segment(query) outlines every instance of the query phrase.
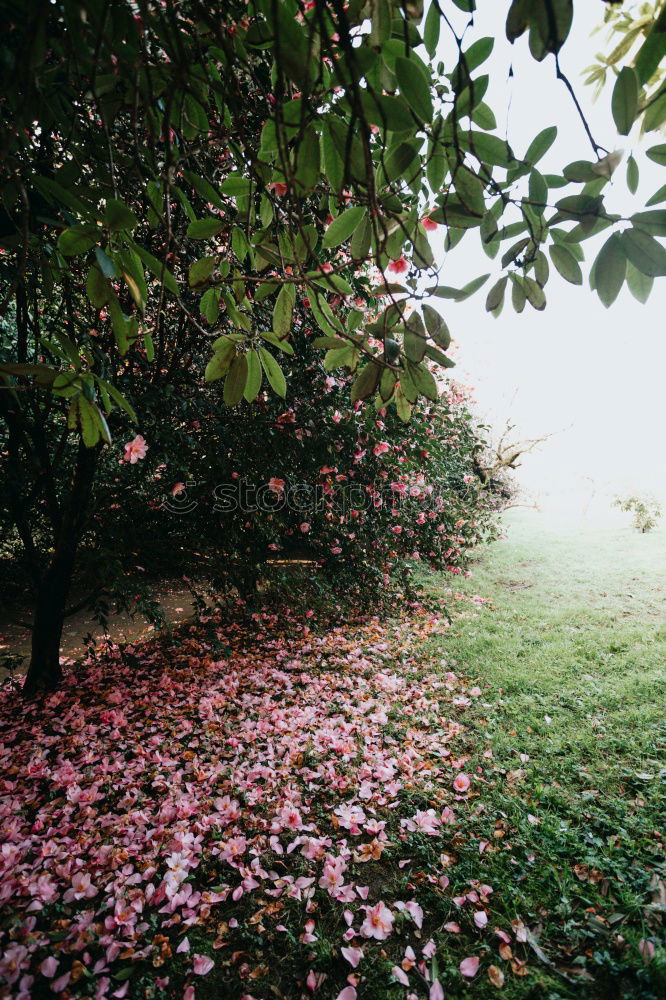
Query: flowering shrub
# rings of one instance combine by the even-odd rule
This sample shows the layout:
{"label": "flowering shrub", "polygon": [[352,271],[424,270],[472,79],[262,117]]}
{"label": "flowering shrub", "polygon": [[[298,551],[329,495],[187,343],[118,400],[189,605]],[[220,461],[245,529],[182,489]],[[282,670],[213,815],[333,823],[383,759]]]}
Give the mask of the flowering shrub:
{"label": "flowering shrub", "polygon": [[473,471],[473,457],[478,441],[465,392],[452,381],[444,386],[440,399],[414,411],[409,425],[369,403],[349,403],[349,377],[329,374],[311,345],[312,335],[305,323],[292,331],[297,353],[285,363],[295,393],[285,402],[268,393],[232,411],[223,407],[216,384],[203,392],[156,398],[141,439],[142,463],[107,466],[108,486],[114,496],[106,504],[116,516],[99,518],[98,535],[124,536],[126,549],[139,552],[145,565],[151,548],[169,549],[177,568],[196,574],[197,565],[186,562],[193,547],[207,559],[198,569],[249,595],[258,580],[279,576],[284,587],[293,577],[284,577],[285,564],[297,559],[310,561],[315,585],[363,603],[375,602],[392,593],[392,584],[404,585],[413,559],[455,573],[463,573],[470,548],[493,531],[493,501],[485,495]]}

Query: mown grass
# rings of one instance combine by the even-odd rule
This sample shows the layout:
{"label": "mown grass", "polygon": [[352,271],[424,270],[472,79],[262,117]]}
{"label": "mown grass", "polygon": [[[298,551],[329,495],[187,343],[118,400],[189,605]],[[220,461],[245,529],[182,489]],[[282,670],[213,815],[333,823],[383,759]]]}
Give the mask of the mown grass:
{"label": "mown grass", "polygon": [[[643,536],[621,523],[598,527],[553,520],[533,511],[513,511],[506,518],[506,537],[480,554],[473,577],[459,589],[493,600],[475,613],[465,609],[448,635],[431,639],[423,654],[439,653],[457,673],[476,678],[484,693],[467,719],[469,748],[477,753],[490,746],[493,757],[483,775],[487,782],[464,826],[467,839],[458,860],[478,873],[479,829],[491,828],[482,877],[497,888],[497,904],[510,917],[520,917],[531,929],[542,955],[533,952],[526,977],[508,974],[501,994],[508,998],[659,997],[666,995],[666,952],[661,934],[665,912],[663,839],[666,658],[666,530]],[[480,997],[498,992],[487,981],[476,980],[467,989]],[[646,963],[640,949],[641,938],[655,943],[655,955]],[[441,577],[424,581],[431,591],[442,593],[450,582]]]}

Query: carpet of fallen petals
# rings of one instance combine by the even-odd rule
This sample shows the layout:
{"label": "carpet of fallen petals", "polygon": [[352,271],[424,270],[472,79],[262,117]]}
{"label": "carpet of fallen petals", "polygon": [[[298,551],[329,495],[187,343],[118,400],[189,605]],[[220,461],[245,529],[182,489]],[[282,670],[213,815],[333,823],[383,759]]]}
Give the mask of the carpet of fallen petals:
{"label": "carpet of fallen petals", "polygon": [[[482,846],[477,880],[456,879],[455,835],[458,810],[469,810],[483,777],[483,752],[474,760],[461,751],[465,709],[481,692],[456,676],[447,663],[419,651],[430,635],[446,631],[446,620],[417,607],[410,616],[387,622],[372,618],[317,634],[305,624],[275,613],[246,614],[236,623],[210,615],[178,632],[136,648],[112,649],[101,659],[67,673],[64,686],[40,703],[25,702],[8,686],[0,699],[1,913],[0,995],[15,997],[243,997],[306,996],[355,1000],[368,976],[385,986],[373,996],[442,998],[438,969],[453,956],[460,983],[477,975],[480,957],[509,946],[517,930],[493,926],[493,888],[484,883]],[[493,964],[488,975],[504,976]]]}

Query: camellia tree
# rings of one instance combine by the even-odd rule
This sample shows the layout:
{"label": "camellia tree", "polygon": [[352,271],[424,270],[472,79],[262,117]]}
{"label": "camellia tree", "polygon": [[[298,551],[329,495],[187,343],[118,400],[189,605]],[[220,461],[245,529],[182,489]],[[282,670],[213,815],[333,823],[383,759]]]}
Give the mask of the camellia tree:
{"label": "camellia tree", "polygon": [[[606,209],[604,191],[618,159],[595,141],[558,59],[571,27],[574,0],[515,0],[507,6],[506,34],[512,42],[527,33],[535,61],[551,60],[572,97],[593,152],[557,174],[541,173],[538,164],[556,139],[556,125],[539,130],[526,150],[516,150],[497,131],[486,64],[494,39],[471,38],[475,0],[436,0],[424,11],[422,3],[364,0],[151,3],[146,0],[54,0],[14,9],[0,46],[3,77],[0,241],[2,246],[3,308],[0,405],[6,431],[3,458],[8,508],[26,552],[37,603],[26,692],[57,683],[59,645],[72,572],[99,460],[122,413],[140,421],[142,392],[177,383],[195,339],[207,335],[211,350],[204,378],[223,381],[220,392],[229,407],[256,400],[265,385],[280,397],[288,392],[280,357],[289,345],[295,306],[310,311],[326,368],[352,371],[351,401],[374,398],[407,422],[414,404],[438,396],[437,368],[450,368],[448,324],[433,300],[459,301],[482,289],[490,275],[473,276],[461,289],[441,284],[427,231],[444,226],[446,251],[474,238],[502,270],[486,297],[486,310],[497,315],[510,288],[513,308],[545,308],[549,260],[567,281],[582,284],[582,241],[609,230],[589,276],[603,303],[610,305],[625,282],[642,300],[666,269],[663,210],[653,209],[626,219]],[[638,120],[649,131],[661,127],[661,104],[643,95],[665,51],[661,19],[654,20],[633,66],[623,68],[613,89],[612,108],[617,131],[626,136]],[[656,143],[646,155],[664,164],[665,146]],[[130,385],[133,408],[120,383]]]}

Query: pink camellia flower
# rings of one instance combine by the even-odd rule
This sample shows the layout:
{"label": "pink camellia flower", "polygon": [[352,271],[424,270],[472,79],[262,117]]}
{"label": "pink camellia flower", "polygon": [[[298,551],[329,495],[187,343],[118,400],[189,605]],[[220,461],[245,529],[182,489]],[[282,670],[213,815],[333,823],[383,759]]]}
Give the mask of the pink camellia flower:
{"label": "pink camellia flower", "polygon": [[214,962],[210,957],[198,954],[193,955],[193,970],[196,975],[206,975],[214,968]]}
{"label": "pink camellia flower", "polygon": [[469,789],[470,785],[470,780],[469,776],[463,773],[459,773],[456,777],[453,783],[455,788],[458,792],[463,793]]}
{"label": "pink camellia flower", "polygon": [[181,493],[185,491],[185,484],[181,482],[177,482],[173,487],[170,494],[174,497],[178,497]]}
{"label": "pink camellia flower", "polygon": [[76,872],[72,877],[72,887],[64,895],[64,899],[68,902],[73,899],[77,900],[94,898],[98,891],[97,887],[92,884],[90,875],[82,872]]}
{"label": "pink camellia flower", "polygon": [[407,272],[409,269],[409,265],[404,256],[402,256],[389,262],[387,270],[395,274],[401,274]]}
{"label": "pink camellia flower", "polygon": [[276,477],[272,477],[268,483],[269,488],[273,493],[279,494],[284,491],[285,483],[283,479]]}
{"label": "pink camellia flower", "polygon": [[475,956],[465,958],[461,962],[459,968],[462,975],[468,978],[473,978],[477,973],[479,965],[479,958]]}
{"label": "pink camellia flower", "polygon": [[390,445],[384,442],[378,442],[373,448],[373,454],[377,457],[390,451]]}
{"label": "pink camellia flower", "polygon": [[272,182],[268,184],[268,190],[272,190],[277,196],[284,196],[287,192],[288,188],[286,183],[282,182]]}
{"label": "pink camellia flower", "polygon": [[434,231],[438,228],[438,224],[427,215],[426,214],[421,221],[424,228],[429,231]]}
{"label": "pink camellia flower", "polygon": [[389,936],[392,930],[394,918],[389,908],[381,901],[371,907],[369,906],[365,907],[366,913],[366,917],[360,929],[361,936],[368,938],[374,938],[377,940],[384,940]]}
{"label": "pink camellia flower", "polygon": [[307,522],[302,522],[300,525],[300,529],[302,533],[306,533],[309,532],[310,528],[310,524]]}
{"label": "pink camellia flower", "polygon": [[142,435],[137,435],[132,441],[125,444],[123,460],[131,464],[136,464],[137,461],[145,457],[148,447]]}

